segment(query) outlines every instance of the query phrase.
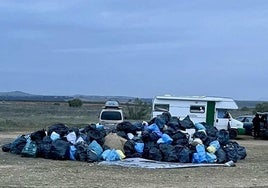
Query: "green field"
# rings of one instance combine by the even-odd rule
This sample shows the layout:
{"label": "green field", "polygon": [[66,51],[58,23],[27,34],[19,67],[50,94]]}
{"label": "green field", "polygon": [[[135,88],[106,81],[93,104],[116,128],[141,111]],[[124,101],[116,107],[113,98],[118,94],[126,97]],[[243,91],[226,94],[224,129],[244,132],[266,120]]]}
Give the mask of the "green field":
{"label": "green field", "polygon": [[[51,125],[57,123],[63,123],[71,127],[84,127],[89,124],[98,122],[98,115],[103,107],[103,103],[97,102],[91,102],[83,103],[82,107],[69,107],[68,102],[40,102],[18,101],[2,101],[0,104],[0,131],[34,131],[40,129],[46,128]],[[252,111],[245,111],[236,110],[232,111],[233,117],[246,114],[252,114]],[[122,104],[123,110],[125,113],[127,112],[126,105]],[[149,111],[147,117],[150,117],[150,113]]]}
{"label": "green field", "polygon": [[82,107],[77,108],[73,107],[69,107],[67,102],[60,102],[62,103],[54,102],[23,102],[10,101],[6,102],[0,102],[0,131],[30,131],[45,128],[55,123],[63,123],[68,126],[83,127],[88,124],[97,123],[98,119],[98,115],[103,105],[99,103],[84,103]]}

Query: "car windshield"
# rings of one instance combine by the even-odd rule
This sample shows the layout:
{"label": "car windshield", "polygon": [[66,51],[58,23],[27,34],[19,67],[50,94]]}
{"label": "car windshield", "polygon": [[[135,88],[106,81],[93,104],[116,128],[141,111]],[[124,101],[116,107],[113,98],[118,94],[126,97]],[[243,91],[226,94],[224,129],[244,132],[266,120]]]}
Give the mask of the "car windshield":
{"label": "car windshield", "polygon": [[103,113],[102,111],[101,118],[103,120],[121,120],[122,118],[122,116],[120,112],[116,111],[104,111]]}
{"label": "car windshield", "polygon": [[237,117],[236,119],[239,121],[243,121],[244,117]]}

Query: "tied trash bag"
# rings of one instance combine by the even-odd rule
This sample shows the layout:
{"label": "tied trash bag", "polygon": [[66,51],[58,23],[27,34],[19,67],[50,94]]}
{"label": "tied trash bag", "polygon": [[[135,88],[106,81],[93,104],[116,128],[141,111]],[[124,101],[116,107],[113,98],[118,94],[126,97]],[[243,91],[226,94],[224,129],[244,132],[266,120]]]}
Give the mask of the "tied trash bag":
{"label": "tied trash bag", "polygon": [[[141,145],[144,143],[137,143],[133,140],[128,140],[124,145],[124,150],[126,157],[141,157],[142,155],[143,149],[144,151],[144,146]],[[142,153],[139,153],[140,152]]]}
{"label": "tied trash bag", "polygon": [[163,158],[162,160],[168,162],[176,162],[178,161],[178,157],[177,152],[175,147],[169,144],[161,144],[160,143],[159,148],[162,154]]}
{"label": "tied trash bag", "polygon": [[146,130],[148,130],[152,132],[152,133],[156,133],[158,137],[161,137],[162,135],[162,133],[156,123],[154,123],[152,124],[147,127],[146,126]]}
{"label": "tied trash bag", "polygon": [[176,150],[178,151],[178,161],[182,163],[189,163],[191,162],[192,154],[191,150],[187,147],[180,146],[176,146]]}
{"label": "tied trash bag", "polygon": [[60,135],[57,133],[53,131],[50,136],[50,137],[53,141],[59,139],[60,139]]}
{"label": "tied trash bag", "polygon": [[204,125],[200,123],[196,123],[194,124],[197,131],[198,130],[202,130],[206,131],[206,129]]}
{"label": "tied trash bag", "polygon": [[32,141],[36,141],[34,142],[38,143],[42,142],[43,139],[46,135],[46,133],[44,129],[31,133],[30,137]]}
{"label": "tied trash bag", "polygon": [[97,141],[94,140],[89,144],[88,149],[92,151],[97,155],[98,159],[100,158],[102,153],[103,153],[103,148],[99,145]]}
{"label": "tied trash bag", "polygon": [[225,150],[227,160],[229,161],[232,160],[233,162],[237,162],[237,160],[239,160],[244,159],[247,155],[245,147],[241,146],[236,142],[235,141],[231,141],[227,143],[223,148],[224,152]]}
{"label": "tied trash bag", "polygon": [[124,146],[127,140],[119,136],[115,133],[109,133],[106,137],[105,135],[104,141],[105,139],[104,144],[104,145],[110,148],[111,149],[116,149],[120,150],[124,152]]}
{"label": "tied trash bag", "polygon": [[74,132],[70,132],[66,137],[69,142],[73,144],[77,143],[76,142],[77,136],[76,138],[76,133],[73,131]]}
{"label": "tied trash bag", "polygon": [[57,123],[59,124],[55,124],[48,127],[48,131],[47,133],[49,137],[52,133],[53,132],[55,132],[61,136],[59,137],[62,137],[68,134],[69,130],[69,128],[65,125],[61,123]]}
{"label": "tied trash bag", "polygon": [[207,161],[205,148],[203,144],[198,144],[196,147],[196,153],[193,154],[193,158],[192,162],[195,163],[206,163]]}
{"label": "tied trash bag", "polygon": [[219,148],[215,153],[215,154],[217,158],[217,162],[219,163],[223,163],[227,162],[227,157],[225,151],[221,148]]}
{"label": "tied trash bag", "polygon": [[215,154],[206,152],[206,156],[208,164],[209,163],[213,163],[217,162],[217,156]]}
{"label": "tied trash bag", "polygon": [[45,136],[41,142],[38,146],[38,156],[42,157],[47,159],[51,157],[50,152],[51,151],[52,139],[51,140],[50,136]]}
{"label": "tied trash bag", "polygon": [[102,158],[106,161],[115,161],[120,160],[120,156],[115,149],[109,150],[111,149],[108,149],[104,151],[101,156],[102,156]]}
{"label": "tied trash bag", "polygon": [[27,140],[27,142],[23,149],[21,153],[21,156],[26,157],[36,157],[37,153],[37,144],[33,141],[32,141],[30,137]]}
{"label": "tied trash bag", "polygon": [[207,147],[207,151],[214,154],[220,147],[219,141],[217,140],[210,142],[209,147]]}
{"label": "tied trash bag", "polygon": [[188,114],[184,119],[180,121],[180,124],[182,128],[187,129],[195,128],[194,125],[194,124],[191,120]]}
{"label": "tied trash bag", "polygon": [[174,141],[173,140],[169,135],[164,133],[163,135],[162,133],[161,139],[160,137],[157,141],[158,144],[164,143],[166,144],[170,144]]}
{"label": "tied trash bag", "polygon": [[56,139],[58,140],[53,141],[51,147],[51,159],[60,160],[65,160],[69,159],[69,151],[70,143],[66,141],[60,139]]}
{"label": "tied trash bag", "polygon": [[18,137],[11,143],[10,148],[10,152],[14,154],[21,154],[21,152],[26,144],[27,142],[27,140],[24,135]]}
{"label": "tied trash bag", "polygon": [[156,147],[153,147],[149,149],[148,158],[148,159],[160,161],[162,160],[162,154],[160,150]]}
{"label": "tied trash bag", "polygon": [[220,144],[220,145],[224,146],[225,145],[229,142],[229,132],[226,130],[222,129],[218,131],[217,134],[217,138]]}
{"label": "tied trash bag", "polygon": [[87,150],[88,146],[86,142],[80,142],[75,145],[76,149],[75,156],[76,160],[81,161],[87,161]]}
{"label": "tied trash bag", "polygon": [[10,152],[11,147],[11,143],[9,143],[2,146],[2,151],[5,152]]}

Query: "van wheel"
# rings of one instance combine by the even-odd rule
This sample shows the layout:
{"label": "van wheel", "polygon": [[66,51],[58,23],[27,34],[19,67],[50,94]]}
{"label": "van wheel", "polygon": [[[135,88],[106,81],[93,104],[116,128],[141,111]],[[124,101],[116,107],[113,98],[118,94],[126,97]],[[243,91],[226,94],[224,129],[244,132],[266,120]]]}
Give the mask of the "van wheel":
{"label": "van wheel", "polygon": [[231,129],[229,132],[229,138],[232,139],[236,138],[238,134],[238,131],[235,129]]}

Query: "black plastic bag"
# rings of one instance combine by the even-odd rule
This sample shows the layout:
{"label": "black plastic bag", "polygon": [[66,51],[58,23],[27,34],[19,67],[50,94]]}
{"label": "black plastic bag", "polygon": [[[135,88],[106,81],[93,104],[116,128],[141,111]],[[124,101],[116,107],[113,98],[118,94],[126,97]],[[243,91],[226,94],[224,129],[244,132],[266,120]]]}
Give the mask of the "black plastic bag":
{"label": "black plastic bag", "polygon": [[187,147],[181,145],[177,145],[176,147],[175,145],[175,150],[177,151],[178,161],[182,163],[190,163],[192,158],[192,151]]}
{"label": "black plastic bag", "polygon": [[99,161],[99,158],[96,153],[91,150],[87,149],[87,162],[95,162]]}
{"label": "black plastic bag", "polygon": [[200,123],[203,124],[206,129],[207,136],[213,137],[217,137],[217,134],[218,130],[215,126],[204,124],[206,123]]}
{"label": "black plastic bag", "polygon": [[234,143],[230,142],[228,142],[223,148],[223,149],[226,153],[227,162],[228,161],[232,161],[236,163],[239,158],[239,157],[236,145]]}
{"label": "black plastic bag", "polygon": [[44,129],[31,133],[30,137],[32,141],[39,142],[37,143],[41,142],[46,135],[46,133]]}
{"label": "black plastic bag", "polygon": [[69,151],[70,143],[67,141],[59,139],[58,139],[54,141],[53,140],[51,147],[51,158],[57,160],[65,160],[70,159]]}
{"label": "black plastic bag", "polygon": [[193,136],[194,138],[198,138],[202,140],[203,143],[206,141],[207,137],[206,133],[203,131],[198,131],[196,132],[195,132]]}
{"label": "black plastic bag", "polygon": [[124,131],[125,133],[129,133],[136,134],[136,131],[140,130],[139,129],[131,123],[127,121],[124,121],[124,122],[117,124],[116,129],[118,131]]}
{"label": "black plastic bag", "polygon": [[10,152],[11,148],[11,143],[9,143],[2,146],[2,151],[5,152]]}
{"label": "black plastic bag", "polygon": [[217,163],[223,163],[227,162],[227,159],[225,151],[221,148],[219,148],[215,153],[215,154],[217,158]]}
{"label": "black plastic bag", "polygon": [[51,157],[50,150],[51,152],[52,138],[51,140],[50,136],[45,136],[42,141],[38,144],[37,156],[40,157],[42,157],[47,159]]}
{"label": "black plastic bag", "polygon": [[75,145],[76,149],[75,158],[79,161],[87,161],[88,157],[87,151],[88,149],[88,144],[85,142],[81,142]]}
{"label": "black plastic bag", "polygon": [[20,136],[14,140],[11,144],[10,148],[10,152],[14,154],[21,154],[21,152],[26,144],[27,140],[23,134],[22,136]]}
{"label": "black plastic bag", "polygon": [[184,129],[188,129],[195,128],[194,124],[191,120],[189,116],[187,115],[184,119],[180,121],[181,128],[182,126]]}
{"label": "black plastic bag", "polygon": [[221,146],[225,146],[229,141],[229,132],[226,130],[222,129],[218,131],[217,134],[217,138]]}
{"label": "black plastic bag", "polygon": [[57,123],[59,124],[55,124],[48,127],[48,136],[50,136],[53,131],[59,134],[60,136],[61,137],[62,137],[68,134],[69,130],[69,128],[65,125],[61,123]]}
{"label": "black plastic bag", "polygon": [[89,141],[95,140],[101,145],[103,145],[105,140],[106,133],[105,129],[99,129],[95,126],[97,125],[92,124],[94,125],[87,126],[86,130],[85,130],[87,134],[87,138],[88,136],[87,140],[91,140]]}
{"label": "black plastic bag", "polygon": [[162,159],[162,154],[160,150],[156,147],[151,147],[153,148],[150,148],[148,155],[148,159],[159,161],[163,160]]}
{"label": "black plastic bag", "polygon": [[162,153],[162,161],[171,162],[176,162],[178,161],[178,157],[177,152],[174,146],[167,144],[159,144],[159,149]]}
{"label": "black plastic bag", "polygon": [[128,140],[124,145],[124,149],[126,157],[133,157],[133,154],[136,153],[135,146],[135,141],[133,140]]}

